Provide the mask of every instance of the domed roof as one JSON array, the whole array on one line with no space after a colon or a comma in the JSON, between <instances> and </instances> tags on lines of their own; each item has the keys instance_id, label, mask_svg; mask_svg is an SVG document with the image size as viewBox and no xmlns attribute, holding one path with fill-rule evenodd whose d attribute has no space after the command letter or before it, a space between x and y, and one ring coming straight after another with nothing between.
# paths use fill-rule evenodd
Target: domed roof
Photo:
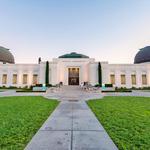
<instances>
[{"instance_id":1,"label":"domed roof","mask_svg":"<svg viewBox=\"0 0 150 150\"><path fill-rule=\"evenodd\" d=\"M90 58L88 56L81 54L75 53L77 52L73 52L68 54L66 54L58 57L61 58Z\"/></svg>"},{"instance_id":2,"label":"domed roof","mask_svg":"<svg viewBox=\"0 0 150 150\"><path fill-rule=\"evenodd\" d=\"M140 63L150 62L150 46L146 46L148 47L145 47L141 49L140 50L136 55L134 61L135 64Z\"/></svg>"},{"instance_id":3,"label":"domed roof","mask_svg":"<svg viewBox=\"0 0 150 150\"><path fill-rule=\"evenodd\" d=\"M7 63L14 63L14 57L9 50L10 49L7 49L3 47L0 46L0 62Z\"/></svg>"}]
</instances>

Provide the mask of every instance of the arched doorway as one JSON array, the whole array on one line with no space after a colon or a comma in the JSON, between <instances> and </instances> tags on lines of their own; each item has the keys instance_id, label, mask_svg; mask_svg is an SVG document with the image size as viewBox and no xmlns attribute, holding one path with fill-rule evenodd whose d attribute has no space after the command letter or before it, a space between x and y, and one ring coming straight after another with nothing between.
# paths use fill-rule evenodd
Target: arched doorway
<instances>
[{"instance_id":1,"label":"arched doorway","mask_svg":"<svg viewBox=\"0 0 150 150\"><path fill-rule=\"evenodd\" d=\"M79 68L68 68L68 84L71 85L79 85Z\"/></svg>"}]
</instances>

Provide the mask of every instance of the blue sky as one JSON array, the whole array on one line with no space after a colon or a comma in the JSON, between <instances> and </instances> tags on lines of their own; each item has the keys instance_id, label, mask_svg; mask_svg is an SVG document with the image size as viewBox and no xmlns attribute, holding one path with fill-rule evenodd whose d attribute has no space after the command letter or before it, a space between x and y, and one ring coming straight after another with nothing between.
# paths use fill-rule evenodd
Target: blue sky
<instances>
[{"instance_id":1,"label":"blue sky","mask_svg":"<svg viewBox=\"0 0 150 150\"><path fill-rule=\"evenodd\" d=\"M11 51L14 55L17 63L36 63L39 56L44 60L50 60L60 55L74 51L80 53L87 55L99 61L108 61L111 63L133 63L134 56L139 49L150 44L150 0L27 0L23 1L17 0L0 0L0 45L11 49Z\"/></svg>"}]
</instances>

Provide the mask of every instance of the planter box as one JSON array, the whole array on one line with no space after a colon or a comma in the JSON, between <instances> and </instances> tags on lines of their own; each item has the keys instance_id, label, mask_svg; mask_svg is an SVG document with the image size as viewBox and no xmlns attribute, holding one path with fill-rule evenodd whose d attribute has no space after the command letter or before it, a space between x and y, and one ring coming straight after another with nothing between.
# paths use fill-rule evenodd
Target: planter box
<instances>
[{"instance_id":1,"label":"planter box","mask_svg":"<svg viewBox=\"0 0 150 150\"><path fill-rule=\"evenodd\" d=\"M41 91L42 92L47 90L47 87L33 87L32 91L35 91L40 92Z\"/></svg>"}]
</instances>

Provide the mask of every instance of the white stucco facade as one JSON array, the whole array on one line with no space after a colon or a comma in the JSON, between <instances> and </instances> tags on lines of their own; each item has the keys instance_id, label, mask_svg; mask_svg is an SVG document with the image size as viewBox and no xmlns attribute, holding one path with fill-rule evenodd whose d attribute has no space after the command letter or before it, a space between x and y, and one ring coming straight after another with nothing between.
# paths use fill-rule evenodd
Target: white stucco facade
<instances>
[{"instance_id":1,"label":"white stucco facade","mask_svg":"<svg viewBox=\"0 0 150 150\"><path fill-rule=\"evenodd\" d=\"M71 81L69 79L69 69L74 69L79 72L78 73L78 78L79 80L77 84L79 84L82 82L87 82L93 85L97 84L98 82L98 62L96 62L94 58L55 58L51 61L49 61L49 83L53 85L55 85L61 82L65 85L69 85ZM134 87L145 87L150 86L150 63L130 64L110 64L107 62L101 62L102 72L102 83L104 84L108 84L113 82L114 87L125 87L129 88ZM40 84L44 84L45 82L45 76L46 62L42 62L39 64L4 64L0 63L0 86L7 86L5 87L13 86L20 87L29 86L33 85L37 83ZM74 78L72 75L72 79Z\"/></svg>"}]
</instances>

